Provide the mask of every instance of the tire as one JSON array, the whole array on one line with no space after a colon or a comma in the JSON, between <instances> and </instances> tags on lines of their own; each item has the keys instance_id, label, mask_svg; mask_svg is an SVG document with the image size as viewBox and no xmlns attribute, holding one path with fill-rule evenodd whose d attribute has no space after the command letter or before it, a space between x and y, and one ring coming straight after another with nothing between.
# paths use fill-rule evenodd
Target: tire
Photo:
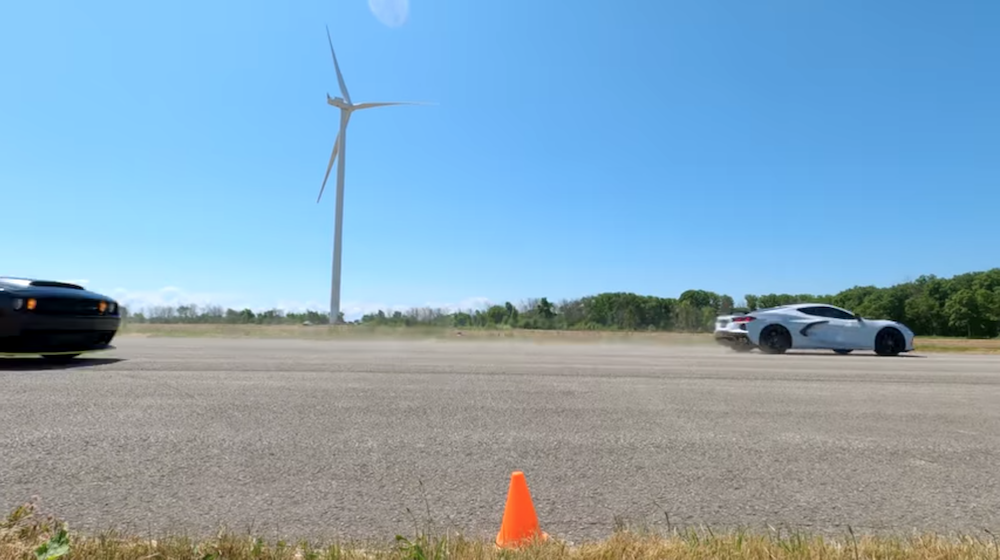
<instances>
[{"instance_id":1,"label":"tire","mask_svg":"<svg viewBox=\"0 0 1000 560\"><path fill-rule=\"evenodd\" d=\"M762 352L769 354L782 354L792 347L792 340L789 331L784 327L780 325L769 325L761 331L758 345Z\"/></svg>"},{"instance_id":2,"label":"tire","mask_svg":"<svg viewBox=\"0 0 1000 560\"><path fill-rule=\"evenodd\" d=\"M880 356L896 356L905 348L905 339L901 332L897 329L892 327L885 327L876 334L874 348L875 352Z\"/></svg>"},{"instance_id":3,"label":"tire","mask_svg":"<svg viewBox=\"0 0 1000 560\"><path fill-rule=\"evenodd\" d=\"M853 351L850 349L834 349L833 352L834 352L841 355L846 355L851 353Z\"/></svg>"},{"instance_id":4,"label":"tire","mask_svg":"<svg viewBox=\"0 0 1000 560\"><path fill-rule=\"evenodd\" d=\"M57 355L43 355L42 357L45 361L56 364L64 364L68 363L81 354L59 354Z\"/></svg>"}]
</instances>

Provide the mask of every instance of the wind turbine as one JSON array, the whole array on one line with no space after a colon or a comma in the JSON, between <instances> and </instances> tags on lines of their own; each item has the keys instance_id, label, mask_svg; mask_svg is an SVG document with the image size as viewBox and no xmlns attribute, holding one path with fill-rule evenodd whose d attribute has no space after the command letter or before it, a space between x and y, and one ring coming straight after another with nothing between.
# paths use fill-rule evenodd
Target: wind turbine
<instances>
[{"instance_id":1,"label":"wind turbine","mask_svg":"<svg viewBox=\"0 0 1000 560\"><path fill-rule=\"evenodd\" d=\"M339 321L340 307L343 209L346 139L347 125L354 111L386 106L401 105L427 105L427 103L413 102L369 102L354 104L351 100L335 54L328 26L327 27L328 40L337 76L341 97L332 98L327 92L327 103L340 109L340 125L317 201L319 203L335 160L339 156L336 185L336 211L330 303L330 324L335 324Z\"/></svg>"}]
</instances>

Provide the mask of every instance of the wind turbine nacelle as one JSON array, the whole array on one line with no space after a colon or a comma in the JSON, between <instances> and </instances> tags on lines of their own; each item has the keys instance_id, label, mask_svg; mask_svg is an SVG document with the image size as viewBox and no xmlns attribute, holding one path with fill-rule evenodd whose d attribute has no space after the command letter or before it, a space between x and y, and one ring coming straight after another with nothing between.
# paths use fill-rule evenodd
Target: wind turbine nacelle
<instances>
[{"instance_id":1,"label":"wind turbine nacelle","mask_svg":"<svg viewBox=\"0 0 1000 560\"><path fill-rule=\"evenodd\" d=\"M336 107L344 109L349 107L348 106L344 99L340 97L335 97L331 98L328 94L327 99L328 104Z\"/></svg>"}]
</instances>

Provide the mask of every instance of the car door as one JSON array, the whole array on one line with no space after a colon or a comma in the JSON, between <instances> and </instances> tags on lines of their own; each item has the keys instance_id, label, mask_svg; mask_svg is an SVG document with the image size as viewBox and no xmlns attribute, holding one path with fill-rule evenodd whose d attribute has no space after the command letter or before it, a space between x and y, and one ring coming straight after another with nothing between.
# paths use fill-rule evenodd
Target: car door
<instances>
[{"instance_id":1,"label":"car door","mask_svg":"<svg viewBox=\"0 0 1000 560\"><path fill-rule=\"evenodd\" d=\"M840 348L843 343L843 327L838 320L832 318L828 308L824 306L801 307L798 311L806 315L808 319L799 330L799 334L804 338L800 347L821 349Z\"/></svg>"},{"instance_id":2,"label":"car door","mask_svg":"<svg viewBox=\"0 0 1000 560\"><path fill-rule=\"evenodd\" d=\"M847 349L868 349L872 346L870 342L866 340L868 330L863 322L856 319L852 313L833 307L825 307L824 312L829 318L834 341L838 348Z\"/></svg>"},{"instance_id":3,"label":"car door","mask_svg":"<svg viewBox=\"0 0 1000 560\"><path fill-rule=\"evenodd\" d=\"M858 345L862 342L861 324L850 314L833 307L821 305L799 309L801 312L816 319L816 323L807 325L804 330L810 342L809 346L817 348L840 349L856 349L865 347Z\"/></svg>"}]
</instances>

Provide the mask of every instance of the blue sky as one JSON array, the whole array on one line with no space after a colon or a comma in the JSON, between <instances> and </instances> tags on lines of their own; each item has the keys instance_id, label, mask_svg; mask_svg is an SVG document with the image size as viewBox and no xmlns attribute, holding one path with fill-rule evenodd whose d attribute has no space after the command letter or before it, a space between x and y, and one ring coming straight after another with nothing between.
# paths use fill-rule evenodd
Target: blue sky
<instances>
[{"instance_id":1,"label":"blue sky","mask_svg":"<svg viewBox=\"0 0 1000 560\"><path fill-rule=\"evenodd\" d=\"M349 126L342 297L348 317L373 308L583 296L605 290L672 296L694 287L741 295L762 292L832 292L857 284L890 284L928 273L947 275L998 266L1000 199L1000 3L908 1L528 1L411 0L402 26L378 19L366 0L87 2L8 2L0 13L3 84L0 93L0 204L4 237L0 250L1 274L87 281L87 286L138 304L184 301L239 306L327 309L335 197L315 202L337 128L337 112L324 101L338 92L324 27L328 23L353 101L407 100L435 102L434 106L385 108L357 113Z\"/></svg>"}]
</instances>

